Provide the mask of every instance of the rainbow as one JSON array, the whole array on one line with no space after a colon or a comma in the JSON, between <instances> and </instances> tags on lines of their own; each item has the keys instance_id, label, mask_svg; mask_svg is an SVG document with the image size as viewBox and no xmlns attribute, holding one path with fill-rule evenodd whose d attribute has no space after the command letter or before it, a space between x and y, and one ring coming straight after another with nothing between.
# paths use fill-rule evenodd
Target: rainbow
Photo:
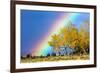
<instances>
[{"instance_id":1,"label":"rainbow","mask_svg":"<svg viewBox=\"0 0 100 73\"><path fill-rule=\"evenodd\" d=\"M32 52L32 56L41 56L41 55L45 56L51 49L48 43L48 41L52 40L51 39L51 36L54 34L58 34L59 33L59 29L60 29L67 25L70 19L72 21L76 19L78 15L77 13L65 13L57 19L54 23L51 29L48 33L49 34L45 35L43 39L39 41L35 48L37 49L34 50L33 48L31 51ZM33 53L33 50L35 51Z\"/></svg>"}]
</instances>

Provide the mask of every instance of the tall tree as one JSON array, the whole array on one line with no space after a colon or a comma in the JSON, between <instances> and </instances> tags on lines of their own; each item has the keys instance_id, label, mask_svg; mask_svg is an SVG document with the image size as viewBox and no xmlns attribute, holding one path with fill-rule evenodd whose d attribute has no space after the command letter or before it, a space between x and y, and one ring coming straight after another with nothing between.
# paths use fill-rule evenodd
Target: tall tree
<instances>
[{"instance_id":1,"label":"tall tree","mask_svg":"<svg viewBox=\"0 0 100 73\"><path fill-rule=\"evenodd\" d=\"M50 46L51 45L53 48L55 53L56 52L57 53L60 49L60 40L59 35L54 34L52 37L52 40L48 42Z\"/></svg>"},{"instance_id":2,"label":"tall tree","mask_svg":"<svg viewBox=\"0 0 100 73\"><path fill-rule=\"evenodd\" d=\"M85 51L89 49L89 32L82 28L80 28L79 36L80 37L79 40L80 38L80 42L79 45L80 43L80 47L85 55L87 52Z\"/></svg>"},{"instance_id":3,"label":"tall tree","mask_svg":"<svg viewBox=\"0 0 100 73\"><path fill-rule=\"evenodd\" d=\"M79 44L79 40L78 29L75 27L74 27L70 29L70 47L74 49L76 49L77 48Z\"/></svg>"}]
</instances>

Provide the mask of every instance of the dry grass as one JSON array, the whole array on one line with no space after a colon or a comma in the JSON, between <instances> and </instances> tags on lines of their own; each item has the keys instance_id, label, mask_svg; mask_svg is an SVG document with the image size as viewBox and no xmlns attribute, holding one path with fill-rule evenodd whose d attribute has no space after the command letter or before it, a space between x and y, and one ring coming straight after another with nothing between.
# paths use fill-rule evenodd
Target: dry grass
<instances>
[{"instance_id":1,"label":"dry grass","mask_svg":"<svg viewBox=\"0 0 100 73\"><path fill-rule=\"evenodd\" d=\"M72 55L68 56L52 56L40 58L29 58L21 59L21 63L26 63L39 62L52 61L58 61L71 60L88 60L89 59L89 55Z\"/></svg>"}]
</instances>

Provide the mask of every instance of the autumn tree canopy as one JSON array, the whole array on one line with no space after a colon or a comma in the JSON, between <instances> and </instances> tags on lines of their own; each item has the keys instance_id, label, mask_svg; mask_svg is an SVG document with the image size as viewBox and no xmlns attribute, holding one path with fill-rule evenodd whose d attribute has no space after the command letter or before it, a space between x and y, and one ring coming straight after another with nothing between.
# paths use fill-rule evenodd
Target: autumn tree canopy
<instances>
[{"instance_id":1,"label":"autumn tree canopy","mask_svg":"<svg viewBox=\"0 0 100 73\"><path fill-rule=\"evenodd\" d=\"M79 50L80 53L83 52L83 54L87 54L87 50L89 49L89 31L88 31L81 26L79 29L77 28L70 22L68 25L69 26L66 26L60 29L60 33L58 34L56 34L52 35L52 40L47 43L51 46L52 46L55 52L60 51L60 47L62 47L62 46L66 48L68 47L72 49Z\"/></svg>"}]
</instances>

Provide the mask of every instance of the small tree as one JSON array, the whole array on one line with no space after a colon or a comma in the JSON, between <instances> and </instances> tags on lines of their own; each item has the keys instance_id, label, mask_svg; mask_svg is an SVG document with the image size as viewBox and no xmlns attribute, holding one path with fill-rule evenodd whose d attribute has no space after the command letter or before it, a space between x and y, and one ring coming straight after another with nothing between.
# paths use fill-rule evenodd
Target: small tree
<instances>
[{"instance_id":1,"label":"small tree","mask_svg":"<svg viewBox=\"0 0 100 73\"><path fill-rule=\"evenodd\" d=\"M29 58L32 56L29 54L28 53L26 57Z\"/></svg>"},{"instance_id":2,"label":"small tree","mask_svg":"<svg viewBox=\"0 0 100 73\"><path fill-rule=\"evenodd\" d=\"M47 56L48 57L51 55L48 53Z\"/></svg>"}]
</instances>

